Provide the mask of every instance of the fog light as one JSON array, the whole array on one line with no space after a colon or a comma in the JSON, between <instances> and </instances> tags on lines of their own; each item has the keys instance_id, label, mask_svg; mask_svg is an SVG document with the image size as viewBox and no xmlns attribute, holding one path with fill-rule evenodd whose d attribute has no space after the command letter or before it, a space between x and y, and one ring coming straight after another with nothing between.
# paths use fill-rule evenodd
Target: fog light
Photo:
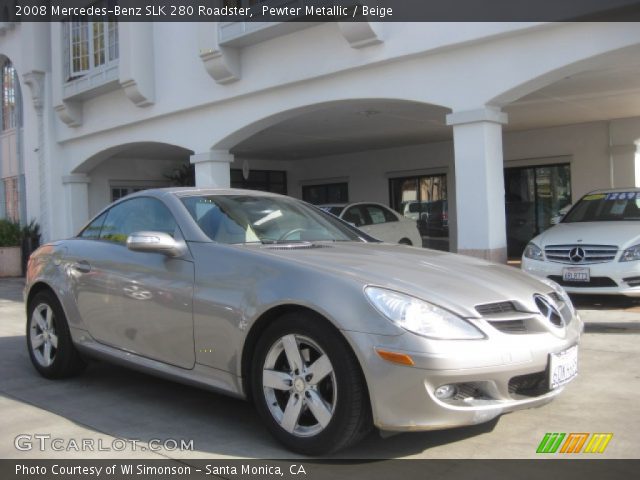
<instances>
[{"instance_id":1,"label":"fog light","mask_svg":"<svg viewBox=\"0 0 640 480\"><path fill-rule=\"evenodd\" d=\"M457 392L457 388L453 385L445 385L438 387L435 391L435 396L439 399L447 399L453 397Z\"/></svg>"}]
</instances>

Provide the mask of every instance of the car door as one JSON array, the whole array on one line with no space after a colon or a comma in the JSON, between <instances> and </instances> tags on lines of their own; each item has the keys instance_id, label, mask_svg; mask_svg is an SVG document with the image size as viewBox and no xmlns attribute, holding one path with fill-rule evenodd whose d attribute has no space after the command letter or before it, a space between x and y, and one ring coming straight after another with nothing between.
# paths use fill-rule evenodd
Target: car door
<instances>
[{"instance_id":1,"label":"car door","mask_svg":"<svg viewBox=\"0 0 640 480\"><path fill-rule=\"evenodd\" d=\"M366 221L366 225L363 230L373 236L387 242L397 243L403 237L403 233L398 230L398 218L390 212L385 211L385 207L374 204L363 204L361 206L364 211Z\"/></svg>"},{"instance_id":2,"label":"car door","mask_svg":"<svg viewBox=\"0 0 640 480\"><path fill-rule=\"evenodd\" d=\"M360 229L363 229L367 222L366 221L365 215L361 208L360 204L347 207L340 216L341 219L351 224Z\"/></svg>"},{"instance_id":3,"label":"car door","mask_svg":"<svg viewBox=\"0 0 640 480\"><path fill-rule=\"evenodd\" d=\"M161 231L181 239L181 233L170 211L160 200L150 197L135 197L114 206L93 223L72 243L69 258L74 280L73 286L79 313L93 338L102 343L146 357L184 368L192 368L195 363L192 302L194 283L194 266L191 258L172 258L160 253L130 251L125 244L127 236L136 231Z\"/></svg>"}]
</instances>

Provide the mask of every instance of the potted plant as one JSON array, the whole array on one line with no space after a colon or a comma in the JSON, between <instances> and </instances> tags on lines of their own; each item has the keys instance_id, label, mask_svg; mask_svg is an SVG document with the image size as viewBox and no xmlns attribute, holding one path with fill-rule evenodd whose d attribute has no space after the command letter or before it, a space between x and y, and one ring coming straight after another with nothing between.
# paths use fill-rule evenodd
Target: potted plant
<instances>
[{"instance_id":1,"label":"potted plant","mask_svg":"<svg viewBox=\"0 0 640 480\"><path fill-rule=\"evenodd\" d=\"M39 247L41 234L39 225L33 218L30 223L22 228L21 235L21 241L22 251L21 260L22 274L25 275L29 256Z\"/></svg>"},{"instance_id":2,"label":"potted plant","mask_svg":"<svg viewBox=\"0 0 640 480\"><path fill-rule=\"evenodd\" d=\"M5 219L0 219L0 277L21 276L22 272L21 263L21 230L19 224Z\"/></svg>"}]
</instances>

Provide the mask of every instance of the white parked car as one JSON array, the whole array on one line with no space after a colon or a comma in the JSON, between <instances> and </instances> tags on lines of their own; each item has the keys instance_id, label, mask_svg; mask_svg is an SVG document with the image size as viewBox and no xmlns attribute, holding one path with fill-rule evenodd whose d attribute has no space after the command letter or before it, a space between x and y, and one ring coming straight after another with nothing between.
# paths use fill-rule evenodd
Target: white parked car
<instances>
[{"instance_id":1,"label":"white parked car","mask_svg":"<svg viewBox=\"0 0 640 480\"><path fill-rule=\"evenodd\" d=\"M406 218L417 221L420 218L421 214L425 214L427 211L426 202L413 201L409 201L404 203L403 208L403 216Z\"/></svg>"},{"instance_id":2,"label":"white parked car","mask_svg":"<svg viewBox=\"0 0 640 480\"><path fill-rule=\"evenodd\" d=\"M561 222L534 238L526 247L522 257L522 269L537 276L546 277L559 283L568 293L619 294L630 296L640 296L640 188L628 189L614 189L594 191L584 196L564 217Z\"/></svg>"},{"instance_id":3,"label":"white parked car","mask_svg":"<svg viewBox=\"0 0 640 480\"><path fill-rule=\"evenodd\" d=\"M382 204L369 202L359 202L361 203L320 205L319 208L334 215L351 224L373 237L386 242L422 247L422 239L415 220L405 218Z\"/></svg>"}]
</instances>

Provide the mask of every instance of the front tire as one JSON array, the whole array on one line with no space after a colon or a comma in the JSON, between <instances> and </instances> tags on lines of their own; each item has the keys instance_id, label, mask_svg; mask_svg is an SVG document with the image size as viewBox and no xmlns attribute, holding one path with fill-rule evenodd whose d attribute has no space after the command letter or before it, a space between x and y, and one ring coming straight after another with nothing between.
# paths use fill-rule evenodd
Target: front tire
<instances>
[{"instance_id":1,"label":"front tire","mask_svg":"<svg viewBox=\"0 0 640 480\"><path fill-rule=\"evenodd\" d=\"M365 383L356 358L343 337L318 316L304 312L294 312L283 316L270 326L262 335L257 345L252 367L251 384L253 397L257 408L272 435L292 451L308 455L322 455L347 447L362 438L371 428L370 407Z\"/></svg>"},{"instance_id":2,"label":"front tire","mask_svg":"<svg viewBox=\"0 0 640 480\"><path fill-rule=\"evenodd\" d=\"M28 350L32 364L43 377L53 379L70 377L79 373L87 366L73 344L64 312L53 292L43 291L35 295L28 305L27 331L26 336Z\"/></svg>"}]
</instances>

